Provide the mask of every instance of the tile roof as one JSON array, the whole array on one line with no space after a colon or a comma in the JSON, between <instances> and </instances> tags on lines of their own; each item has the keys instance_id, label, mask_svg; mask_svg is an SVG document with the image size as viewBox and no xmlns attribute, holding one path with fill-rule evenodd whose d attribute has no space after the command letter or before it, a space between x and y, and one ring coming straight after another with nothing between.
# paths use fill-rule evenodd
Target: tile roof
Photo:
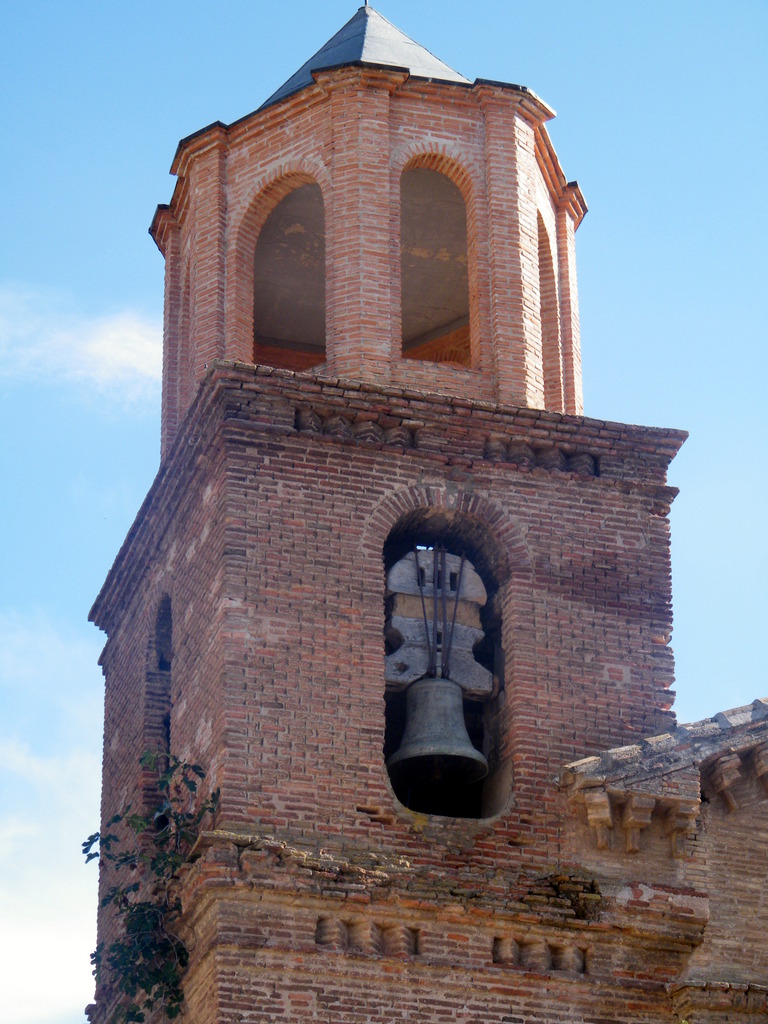
<instances>
[{"instance_id":1,"label":"tile roof","mask_svg":"<svg viewBox=\"0 0 768 1024\"><path fill-rule=\"evenodd\" d=\"M611 749L565 766L561 775L561 783L577 788L606 782L610 784L637 782L639 778L691 766L697 766L725 753L742 751L768 741L768 698L760 698L748 705L720 713L715 716L697 722L678 726L670 733L646 738L632 745Z\"/></svg>"}]
</instances>

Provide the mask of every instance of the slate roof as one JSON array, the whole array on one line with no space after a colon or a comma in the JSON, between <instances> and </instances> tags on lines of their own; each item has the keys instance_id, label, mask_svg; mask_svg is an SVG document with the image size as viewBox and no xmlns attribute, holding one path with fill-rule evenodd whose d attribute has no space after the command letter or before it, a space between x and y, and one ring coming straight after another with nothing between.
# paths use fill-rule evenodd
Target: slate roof
<instances>
[{"instance_id":1,"label":"slate roof","mask_svg":"<svg viewBox=\"0 0 768 1024\"><path fill-rule=\"evenodd\" d=\"M261 110L312 84L312 72L359 63L407 69L415 77L467 84L471 84L469 80L457 72L393 25L372 7L364 6L293 75L260 106Z\"/></svg>"}]
</instances>

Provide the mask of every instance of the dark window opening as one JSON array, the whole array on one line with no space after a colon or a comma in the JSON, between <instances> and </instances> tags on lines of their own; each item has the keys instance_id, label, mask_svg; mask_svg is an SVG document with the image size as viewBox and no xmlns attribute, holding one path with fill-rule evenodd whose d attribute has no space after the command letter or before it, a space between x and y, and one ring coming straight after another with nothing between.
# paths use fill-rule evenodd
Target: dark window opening
<instances>
[{"instance_id":1,"label":"dark window opening","mask_svg":"<svg viewBox=\"0 0 768 1024\"><path fill-rule=\"evenodd\" d=\"M254 362L291 370L305 370L324 362L326 334L325 255L325 228L323 198L319 185L308 183L300 186L288 194L269 215L259 235L254 256Z\"/></svg>"},{"instance_id":2,"label":"dark window opening","mask_svg":"<svg viewBox=\"0 0 768 1024\"><path fill-rule=\"evenodd\" d=\"M171 749L171 715L172 699L171 694L173 654L172 647L172 616L170 599L166 594L160 601L156 617L154 632L149 646L148 667L146 680L143 745L145 750L154 754L169 754Z\"/></svg>"},{"instance_id":3,"label":"dark window opening","mask_svg":"<svg viewBox=\"0 0 768 1024\"><path fill-rule=\"evenodd\" d=\"M452 363L467 367L471 365L469 314L467 219L464 200L459 188L444 175L428 169L416 168L404 172L401 177L401 282L402 304L402 353L405 358Z\"/></svg>"}]
</instances>

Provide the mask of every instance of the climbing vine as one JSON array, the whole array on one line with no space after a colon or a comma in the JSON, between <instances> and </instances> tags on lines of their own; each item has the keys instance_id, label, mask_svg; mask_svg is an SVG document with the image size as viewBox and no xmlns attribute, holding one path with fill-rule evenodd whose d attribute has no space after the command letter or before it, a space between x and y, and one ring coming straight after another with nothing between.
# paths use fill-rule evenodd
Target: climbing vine
<instances>
[{"instance_id":1,"label":"climbing vine","mask_svg":"<svg viewBox=\"0 0 768 1024\"><path fill-rule=\"evenodd\" d=\"M166 1018L173 1019L181 1013L184 1001L181 980L190 955L183 941L173 930L182 909L175 884L197 838L206 815L215 813L219 799L218 789L203 801L196 801L198 785L206 776L200 765L189 764L172 755L145 753L140 762L142 767L157 772L158 805L146 814L135 813L130 805L107 821L106 832L95 832L82 844L86 862L98 859L112 866L116 881L102 898L101 906L111 906L119 922L118 937L107 943L101 942L90 956L96 981L119 998L109 1024L141 1024L152 1010L161 1009Z\"/></svg>"}]
</instances>

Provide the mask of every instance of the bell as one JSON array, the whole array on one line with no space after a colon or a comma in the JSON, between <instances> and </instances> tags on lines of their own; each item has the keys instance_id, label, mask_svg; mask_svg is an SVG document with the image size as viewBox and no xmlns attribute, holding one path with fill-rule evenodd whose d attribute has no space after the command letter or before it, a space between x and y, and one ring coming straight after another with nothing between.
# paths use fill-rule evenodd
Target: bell
<instances>
[{"instance_id":1,"label":"bell","mask_svg":"<svg viewBox=\"0 0 768 1024\"><path fill-rule=\"evenodd\" d=\"M411 684L406 693L406 724L400 748L387 759L387 767L394 782L400 785L411 781L418 785L436 783L469 784L485 777L488 772L488 761L472 744L467 731L463 711L463 690L458 684L448 679L424 677Z\"/></svg>"}]
</instances>

